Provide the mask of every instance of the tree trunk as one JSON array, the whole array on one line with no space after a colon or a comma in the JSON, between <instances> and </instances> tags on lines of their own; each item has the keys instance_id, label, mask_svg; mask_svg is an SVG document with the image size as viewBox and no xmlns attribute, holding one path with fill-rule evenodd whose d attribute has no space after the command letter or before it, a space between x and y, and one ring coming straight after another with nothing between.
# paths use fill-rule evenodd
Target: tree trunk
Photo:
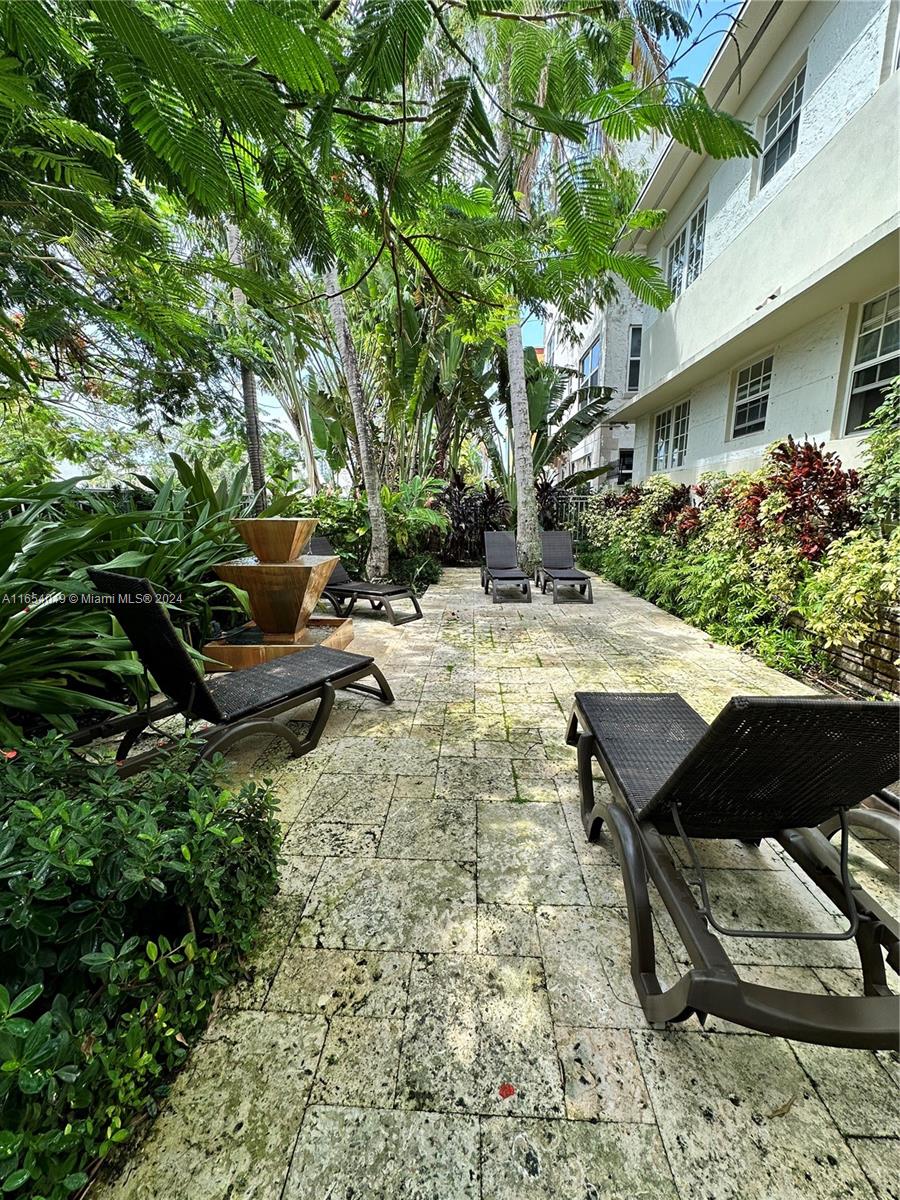
<instances>
[{"instance_id":1,"label":"tree trunk","mask_svg":"<svg viewBox=\"0 0 900 1200\"><path fill-rule=\"evenodd\" d=\"M515 321L507 327L506 336L510 399L514 446L514 461L516 485L517 536L517 548L521 568L530 575L541 560L541 543L534 475L530 425L524 366L524 353L520 323Z\"/></svg>"},{"instance_id":2,"label":"tree trunk","mask_svg":"<svg viewBox=\"0 0 900 1200\"><path fill-rule=\"evenodd\" d=\"M356 352L353 342L336 268L332 266L326 274L326 285L329 292L328 303L333 322L353 412L357 444L368 505L371 530L371 543L367 564L367 574L371 580L387 579L389 570L389 547L386 520L381 500L381 485L368 416L363 395Z\"/></svg>"},{"instance_id":3,"label":"tree trunk","mask_svg":"<svg viewBox=\"0 0 900 1200\"><path fill-rule=\"evenodd\" d=\"M254 511L259 514L266 506L267 502L265 477L255 375L247 363L241 360L240 366L246 440L252 487L255 493ZM243 261L240 233L236 226L228 224L226 230L229 258L235 265L242 265ZM246 298L242 290L236 286L231 290L236 315L240 321L246 309Z\"/></svg>"}]
</instances>

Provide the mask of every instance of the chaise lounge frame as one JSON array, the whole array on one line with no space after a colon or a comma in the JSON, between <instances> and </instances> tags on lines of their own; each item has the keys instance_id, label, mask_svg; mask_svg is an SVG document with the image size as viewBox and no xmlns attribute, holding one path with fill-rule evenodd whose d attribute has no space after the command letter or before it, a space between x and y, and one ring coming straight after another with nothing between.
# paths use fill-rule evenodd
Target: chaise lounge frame
<instances>
[{"instance_id":1,"label":"chaise lounge frame","mask_svg":"<svg viewBox=\"0 0 900 1200\"><path fill-rule=\"evenodd\" d=\"M146 674L151 677L167 699L139 711L114 718L80 732L70 740L75 747L122 734L115 757L122 777L129 777L157 761L174 745L175 738L165 730L158 730L160 745L129 757L138 740L160 720L180 714L189 730L196 721L208 722L210 727L193 734L199 745L198 760L223 751L246 737L265 733L286 741L294 757L305 755L318 745L332 709L337 689L355 690L393 704L393 692L372 657L321 647L308 648L261 665L208 678L200 673L181 641L150 581L101 570L91 570L87 573L134 646ZM303 739L274 717L316 699L319 705ZM371 676L377 686L359 682Z\"/></svg>"},{"instance_id":2,"label":"chaise lounge frame","mask_svg":"<svg viewBox=\"0 0 900 1200\"><path fill-rule=\"evenodd\" d=\"M589 576L575 567L571 534L566 531L542 531L542 562L536 573L536 584L541 587L542 594L546 594L548 582L552 584L552 601L555 605L558 601L560 587L572 588L580 595L583 603L593 604L592 584Z\"/></svg>"},{"instance_id":3,"label":"chaise lounge frame","mask_svg":"<svg viewBox=\"0 0 900 1200\"><path fill-rule=\"evenodd\" d=\"M898 705L811 698L734 698L709 727L679 695L577 694L565 739L576 748L582 820L588 841L596 841L607 824L617 849L624 881L630 929L632 979L646 1018L655 1027L711 1014L765 1033L819 1044L868 1049L895 1049L900 1038L900 1003L886 986L885 959L894 972L900 971L900 930L896 921L849 876L847 809L898 776ZM714 915L692 838L735 838L753 846L771 836L848 920L847 931L820 933L725 929ZM716 932L742 937L780 937L829 940L855 939L864 981L863 997L821 996L751 984L741 979ZM673 985L665 988L658 977L648 882L652 882L665 904L693 966ZM697 901L663 839L682 837L703 890ZM836 850L817 826L835 816L842 820L842 850ZM595 798L591 761L598 761L613 797L607 802Z\"/></svg>"},{"instance_id":4,"label":"chaise lounge frame","mask_svg":"<svg viewBox=\"0 0 900 1200\"><path fill-rule=\"evenodd\" d=\"M481 570L481 580L483 589L486 595L491 592L493 604L502 603L497 587L512 587L522 592L525 603L531 603L531 581L518 565L515 537L512 533L504 531L488 531L484 533L485 562Z\"/></svg>"},{"instance_id":5,"label":"chaise lounge frame","mask_svg":"<svg viewBox=\"0 0 900 1200\"><path fill-rule=\"evenodd\" d=\"M330 603L338 617L349 617L353 612L358 600L368 600L373 611L384 611L392 627L424 618L419 601L414 592L407 586L390 582L378 583L354 581L338 560L321 597ZM327 538L314 536L309 543L309 553L316 555L333 556L335 552ZM412 614L396 614L392 604L403 599L410 599L414 609Z\"/></svg>"}]
</instances>

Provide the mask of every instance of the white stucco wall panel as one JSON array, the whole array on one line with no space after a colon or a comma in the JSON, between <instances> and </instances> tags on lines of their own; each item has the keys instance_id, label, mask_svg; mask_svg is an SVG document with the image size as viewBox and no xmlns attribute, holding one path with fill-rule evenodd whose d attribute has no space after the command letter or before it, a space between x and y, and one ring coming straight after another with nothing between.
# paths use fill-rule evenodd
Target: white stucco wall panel
<instances>
[{"instance_id":1,"label":"white stucco wall panel","mask_svg":"<svg viewBox=\"0 0 900 1200\"><path fill-rule=\"evenodd\" d=\"M645 333L646 371L641 391L648 390L742 326L758 312L762 313L767 301L804 286L824 264L838 264L877 229L896 224L898 207L896 138L892 136L900 97L896 72L846 125L795 177L789 189L782 189L757 218L744 228L665 313L660 314Z\"/></svg>"},{"instance_id":2,"label":"white stucco wall panel","mask_svg":"<svg viewBox=\"0 0 900 1200\"><path fill-rule=\"evenodd\" d=\"M754 469L759 466L766 446L791 434L798 440L809 438L839 451L846 466L858 466L862 437L834 437L834 411L843 412L846 388L845 347L855 327L849 307L843 305L763 351L773 355L773 372L765 429L759 433L732 438L734 376L746 362L735 362L729 370L717 373L689 390L691 409L686 463L683 470L668 472L675 479L694 480L705 471ZM654 413L638 420L635 435L635 479L651 474L652 439L655 417Z\"/></svg>"},{"instance_id":3,"label":"white stucco wall panel","mask_svg":"<svg viewBox=\"0 0 900 1200\"><path fill-rule=\"evenodd\" d=\"M648 315L650 363L648 381L659 379L671 368L673 351L697 353L703 333L678 346L655 333L675 322L709 332L708 342L751 313L773 291L784 290L803 278L814 266L834 256L896 211L898 158L896 131L897 93L895 73L878 92L889 10L884 0L832 4L821 0L810 4L786 40L777 49L738 112L754 129L806 54L807 75L797 152L761 191L756 185L759 164L750 160L703 161L685 194L671 204L669 220L650 243L649 252L663 263L667 244L706 193L708 198L703 272L667 312ZM719 320L709 327L709 291L718 292L727 273L731 274L731 303L724 304ZM713 276L718 260L738 240L740 257L731 256Z\"/></svg>"}]
</instances>

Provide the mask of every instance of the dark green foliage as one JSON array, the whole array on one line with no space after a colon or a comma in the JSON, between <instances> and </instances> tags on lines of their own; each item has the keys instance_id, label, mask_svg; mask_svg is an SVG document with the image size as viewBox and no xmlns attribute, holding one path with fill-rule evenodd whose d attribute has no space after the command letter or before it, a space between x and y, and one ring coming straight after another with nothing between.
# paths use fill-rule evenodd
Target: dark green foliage
<instances>
[{"instance_id":1,"label":"dark green foliage","mask_svg":"<svg viewBox=\"0 0 900 1200\"><path fill-rule=\"evenodd\" d=\"M461 472L453 470L450 475L449 483L440 497L439 504L449 522L449 530L441 545L441 561L451 565L462 565L480 561L484 554L483 532L508 529L511 519L511 511L504 493L492 484L485 484L479 488L467 484Z\"/></svg>"},{"instance_id":2,"label":"dark green foliage","mask_svg":"<svg viewBox=\"0 0 900 1200\"><path fill-rule=\"evenodd\" d=\"M251 948L261 910L276 891L279 831L268 786L227 787L220 764L201 764L189 775L187 756L123 782L112 766L91 765L73 757L60 737L27 744L0 770L0 1058L0 1188L19 1196L62 1200L83 1185L93 1164L128 1137L137 1119L154 1114L191 1042L207 1023L215 993L238 973L242 956Z\"/></svg>"},{"instance_id":3,"label":"dark green foliage","mask_svg":"<svg viewBox=\"0 0 900 1200\"><path fill-rule=\"evenodd\" d=\"M214 566L246 551L231 524L231 518L252 512L252 497L244 492L246 468L215 486L203 468L173 456L175 473L160 480L145 479L145 494L91 494L76 479L34 487L9 485L0 491L0 733L9 743L39 720L70 731L87 710L119 711L128 694L122 684L140 685L141 668L105 607L77 599L94 593L85 571L94 565L149 578L159 591L176 598L171 605L172 618L195 646L219 624L235 624L246 618L242 597L216 579ZM294 500L286 495L266 511L272 516Z\"/></svg>"},{"instance_id":4,"label":"dark green foliage","mask_svg":"<svg viewBox=\"0 0 900 1200\"><path fill-rule=\"evenodd\" d=\"M586 524L590 545L581 560L609 580L673 612L710 633L717 640L754 650L768 664L797 674L824 663L816 642L801 626L806 621L817 633L827 628L829 640L837 640L842 623L848 637L863 629L858 605L839 614L825 611L812 581L832 546L841 547L860 521L859 479L819 446L790 440L769 448L763 468L753 475L707 476L692 488L658 475L620 494L606 492L593 500Z\"/></svg>"},{"instance_id":5,"label":"dark green foliage","mask_svg":"<svg viewBox=\"0 0 900 1200\"><path fill-rule=\"evenodd\" d=\"M411 580L416 572L421 587L435 581L432 569L423 562L432 556L424 552L432 537L446 533L447 519L435 503L444 484L440 481L416 477L392 491L385 486L382 490L382 502L387 520L392 578L402 581ZM318 518L317 534L328 538L350 574L362 578L371 539L369 516L365 499L356 494L345 496L335 491L325 490L312 497L304 497L294 502L290 511Z\"/></svg>"},{"instance_id":6,"label":"dark green foliage","mask_svg":"<svg viewBox=\"0 0 900 1200\"><path fill-rule=\"evenodd\" d=\"M441 564L435 556L426 552L419 552L408 557L391 560L391 581L408 585L417 595L421 595L430 585L438 582L443 572Z\"/></svg>"},{"instance_id":7,"label":"dark green foliage","mask_svg":"<svg viewBox=\"0 0 900 1200\"><path fill-rule=\"evenodd\" d=\"M867 517L871 522L896 524L900 519L900 379L896 379L883 403L876 409L866 427L869 431L865 447L866 468L862 481Z\"/></svg>"}]
</instances>

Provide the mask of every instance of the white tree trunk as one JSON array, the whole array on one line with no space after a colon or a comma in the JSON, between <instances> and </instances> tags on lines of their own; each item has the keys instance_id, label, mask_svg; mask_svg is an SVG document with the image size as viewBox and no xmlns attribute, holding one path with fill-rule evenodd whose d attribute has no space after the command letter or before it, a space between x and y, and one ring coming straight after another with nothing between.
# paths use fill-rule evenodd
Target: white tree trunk
<instances>
[{"instance_id":1,"label":"white tree trunk","mask_svg":"<svg viewBox=\"0 0 900 1200\"><path fill-rule=\"evenodd\" d=\"M240 361L240 367L245 427L245 434L252 486L256 495L254 509L258 513L265 509L267 501L256 384L254 372L246 362ZM225 227L229 257L232 262L239 266L243 263L242 245L239 229L231 223ZM235 286L232 290L232 298L238 322L242 319L246 308L246 298L241 288Z\"/></svg>"},{"instance_id":2,"label":"white tree trunk","mask_svg":"<svg viewBox=\"0 0 900 1200\"><path fill-rule=\"evenodd\" d=\"M367 563L367 572L370 580L387 579L389 570L389 547L386 520L381 500L381 483L361 384L357 357L350 330L344 298L341 292L336 268L332 266L326 274L326 285L329 292L328 303L334 326L352 408L361 467L368 505L371 530L371 545Z\"/></svg>"},{"instance_id":3,"label":"white tree trunk","mask_svg":"<svg viewBox=\"0 0 900 1200\"><path fill-rule=\"evenodd\" d=\"M510 399L514 446L514 458L517 504L517 546L520 565L530 575L541 560L541 545L532 454L531 435L525 379L524 355L521 326L517 320L507 327L506 336Z\"/></svg>"}]
</instances>

